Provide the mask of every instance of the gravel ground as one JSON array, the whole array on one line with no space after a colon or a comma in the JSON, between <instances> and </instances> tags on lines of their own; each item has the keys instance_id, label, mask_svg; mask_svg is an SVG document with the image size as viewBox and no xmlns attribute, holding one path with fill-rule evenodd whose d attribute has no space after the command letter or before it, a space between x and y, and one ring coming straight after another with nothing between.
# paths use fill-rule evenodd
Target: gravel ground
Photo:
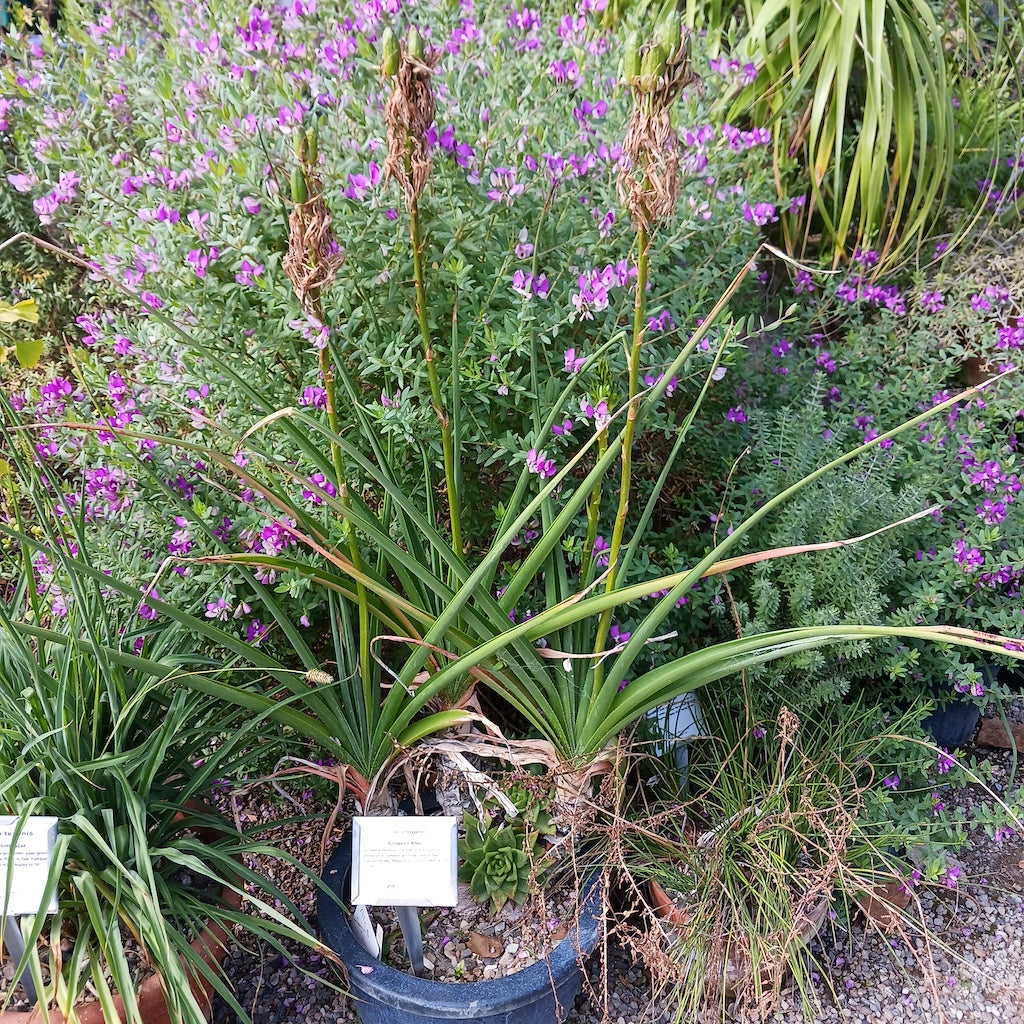
<instances>
[{"instance_id":1,"label":"gravel ground","mask_svg":"<svg viewBox=\"0 0 1024 1024\"><path fill-rule=\"evenodd\" d=\"M962 857L965 873L956 890L925 891L919 901L926 930L905 936L879 934L857 922L849 932L831 924L811 946L820 966L814 993L817 1003L810 1019L819 1024L838 1022L966 1022L972 1024L1021 1021L1024 1010L1024 838L1015 835L996 843L981 835ZM300 949L287 961L273 950L235 948L225 962L239 1002L249 1011L255 1024L312 1024L356 1020L349 1000L322 978L336 978L328 964ZM672 1019L667 1000L653 999L647 977L614 942L608 943L607 964L591 963L584 989L568 1019L569 1024L661 1024ZM724 1015L729 1024L744 1024L763 1019L783 1024L805 1021L800 999L791 985L770 1017ZM294 830L283 829L277 840L301 856L304 841ZM222 1001L215 1003L214 1024L235 1024L237 1018ZM1008 771L1009 756L985 750L1002 774ZM967 806L974 796L968 791L958 797L958 806ZM708 1015L708 1021L723 1019L718 1011Z\"/></svg>"}]
</instances>

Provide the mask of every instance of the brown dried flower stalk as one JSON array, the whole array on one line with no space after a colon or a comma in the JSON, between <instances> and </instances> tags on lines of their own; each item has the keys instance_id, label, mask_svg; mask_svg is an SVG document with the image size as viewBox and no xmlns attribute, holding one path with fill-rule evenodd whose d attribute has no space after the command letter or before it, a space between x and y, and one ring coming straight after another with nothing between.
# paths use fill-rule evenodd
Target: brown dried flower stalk
<instances>
[{"instance_id":1,"label":"brown dried flower stalk","mask_svg":"<svg viewBox=\"0 0 1024 1024\"><path fill-rule=\"evenodd\" d=\"M681 89L700 80L692 71L687 45L681 45L666 62L660 74L637 75L630 83L634 100L623 144L624 159L617 181L620 199L630 212L634 226L649 231L653 225L667 221L674 212L680 193L679 163L680 157L678 133L672 121L671 104Z\"/></svg>"},{"instance_id":2,"label":"brown dried flower stalk","mask_svg":"<svg viewBox=\"0 0 1024 1024\"><path fill-rule=\"evenodd\" d=\"M422 194L429 178L432 164L425 136L435 120L436 107L431 88L431 75L440 58L440 52L427 46L422 59L411 55L407 47L402 44L400 62L393 89L385 104L387 155L383 168L385 179L395 178L402 187L408 204L412 205Z\"/></svg>"},{"instance_id":3,"label":"brown dried flower stalk","mask_svg":"<svg viewBox=\"0 0 1024 1024\"><path fill-rule=\"evenodd\" d=\"M331 282L344 260L344 252L333 235L331 214L323 198L323 186L319 175L305 167L303 173L309 197L305 202L295 202L289 217L289 245L282 266L292 284L303 310L319 317L319 298L323 288Z\"/></svg>"},{"instance_id":4,"label":"brown dried flower stalk","mask_svg":"<svg viewBox=\"0 0 1024 1024\"><path fill-rule=\"evenodd\" d=\"M619 170L618 185L620 199L629 211L635 227L650 230L652 225L667 221L674 212L680 193L679 168L680 158L677 132L666 109L655 113L645 108L635 107L630 117L623 145L624 154L627 159Z\"/></svg>"}]
</instances>

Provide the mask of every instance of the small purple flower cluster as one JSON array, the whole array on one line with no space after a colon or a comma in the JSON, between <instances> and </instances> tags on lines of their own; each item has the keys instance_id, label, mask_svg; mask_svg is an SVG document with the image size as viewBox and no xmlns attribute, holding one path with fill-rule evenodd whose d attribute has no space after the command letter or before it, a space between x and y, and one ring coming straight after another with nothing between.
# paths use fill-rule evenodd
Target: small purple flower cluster
<instances>
[{"instance_id":1,"label":"small purple flower cluster","mask_svg":"<svg viewBox=\"0 0 1024 1024\"><path fill-rule=\"evenodd\" d=\"M572 296L572 304L580 319L593 319L594 312L601 312L609 307L611 289L627 287L637 274L636 267L625 260L621 260L614 264L608 264L602 269L593 268L578 275L577 282L578 289Z\"/></svg>"},{"instance_id":2,"label":"small purple flower cluster","mask_svg":"<svg viewBox=\"0 0 1024 1024\"><path fill-rule=\"evenodd\" d=\"M57 185L47 194L33 201L33 206L42 225L51 224L59 206L73 201L77 194L77 187L81 181L80 177L73 171L61 171Z\"/></svg>"}]
</instances>

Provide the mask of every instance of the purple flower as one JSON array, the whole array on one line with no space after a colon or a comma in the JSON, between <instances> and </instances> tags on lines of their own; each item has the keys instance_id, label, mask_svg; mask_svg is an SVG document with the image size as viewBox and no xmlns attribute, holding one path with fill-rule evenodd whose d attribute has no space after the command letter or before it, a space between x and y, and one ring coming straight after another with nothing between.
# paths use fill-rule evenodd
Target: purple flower
<instances>
[{"instance_id":1,"label":"purple flower","mask_svg":"<svg viewBox=\"0 0 1024 1024\"><path fill-rule=\"evenodd\" d=\"M313 505L318 506L324 503L320 491L332 498L336 496L337 492L334 484L329 481L322 473L316 472L309 477L309 483L319 490L307 489L303 489L302 495L305 500L310 501Z\"/></svg>"},{"instance_id":2,"label":"purple flower","mask_svg":"<svg viewBox=\"0 0 1024 1024\"><path fill-rule=\"evenodd\" d=\"M611 418L606 401L602 400L595 406L585 397L580 403L581 413L581 421L586 422L593 418L596 433L606 429L610 422Z\"/></svg>"},{"instance_id":3,"label":"purple flower","mask_svg":"<svg viewBox=\"0 0 1024 1024\"><path fill-rule=\"evenodd\" d=\"M557 473L557 468L555 464L552 460L548 459L543 451L538 452L535 448L531 448L527 454L527 466L530 471L538 474L543 479L549 478Z\"/></svg>"},{"instance_id":4,"label":"purple flower","mask_svg":"<svg viewBox=\"0 0 1024 1024\"><path fill-rule=\"evenodd\" d=\"M528 230L524 227L520 232L517 243L514 248L515 255L520 259L529 259L534 253L534 246L529 240Z\"/></svg>"},{"instance_id":5,"label":"purple flower","mask_svg":"<svg viewBox=\"0 0 1024 1024\"><path fill-rule=\"evenodd\" d=\"M940 311L945 308L944 298L941 292L935 290L923 292L920 297L920 302L923 309L929 313L935 313Z\"/></svg>"},{"instance_id":6,"label":"purple flower","mask_svg":"<svg viewBox=\"0 0 1024 1024\"><path fill-rule=\"evenodd\" d=\"M938 753L937 760L937 771L941 774L945 774L949 772L955 764L955 758L951 756L945 747Z\"/></svg>"},{"instance_id":7,"label":"purple flower","mask_svg":"<svg viewBox=\"0 0 1024 1024\"><path fill-rule=\"evenodd\" d=\"M898 774L893 774L883 779L883 785L884 787L894 791L898 788L900 781Z\"/></svg>"},{"instance_id":8,"label":"purple flower","mask_svg":"<svg viewBox=\"0 0 1024 1024\"><path fill-rule=\"evenodd\" d=\"M312 343L317 350L322 350L327 347L330 335L330 328L321 322L313 315L307 314L305 318L289 321L288 325L291 329L299 330L304 338Z\"/></svg>"},{"instance_id":9,"label":"purple flower","mask_svg":"<svg viewBox=\"0 0 1024 1024\"><path fill-rule=\"evenodd\" d=\"M299 399L299 405L311 406L318 409L326 408L326 392L324 388L317 386L310 386L305 388Z\"/></svg>"},{"instance_id":10,"label":"purple flower","mask_svg":"<svg viewBox=\"0 0 1024 1024\"><path fill-rule=\"evenodd\" d=\"M150 621L157 619L158 615L157 611L145 602L151 597L155 600L159 601L160 597L157 590L153 589L146 592L144 600L139 606L137 613L139 617L145 620Z\"/></svg>"},{"instance_id":11,"label":"purple flower","mask_svg":"<svg viewBox=\"0 0 1024 1024\"><path fill-rule=\"evenodd\" d=\"M580 371L585 362L585 357L581 356L577 357L575 348L569 348L565 353L564 357L565 363L565 372L575 374Z\"/></svg>"},{"instance_id":12,"label":"purple flower","mask_svg":"<svg viewBox=\"0 0 1024 1024\"><path fill-rule=\"evenodd\" d=\"M264 268L262 264L255 264L243 258L239 271L235 276L235 279L238 284L245 286L251 286L255 284L255 279L262 275Z\"/></svg>"},{"instance_id":13,"label":"purple flower","mask_svg":"<svg viewBox=\"0 0 1024 1024\"><path fill-rule=\"evenodd\" d=\"M798 270L794 286L794 294L812 293L816 290L811 276L809 272L805 270Z\"/></svg>"},{"instance_id":14,"label":"purple flower","mask_svg":"<svg viewBox=\"0 0 1024 1024\"><path fill-rule=\"evenodd\" d=\"M745 220L753 223L759 226L763 226L777 221L778 217L775 205L768 202L762 202L755 204L752 208L745 200L742 205L742 209Z\"/></svg>"},{"instance_id":15,"label":"purple flower","mask_svg":"<svg viewBox=\"0 0 1024 1024\"><path fill-rule=\"evenodd\" d=\"M226 597L222 596L214 602L208 602L206 606L206 617L220 621L226 621L231 611L231 604Z\"/></svg>"},{"instance_id":16,"label":"purple flower","mask_svg":"<svg viewBox=\"0 0 1024 1024\"><path fill-rule=\"evenodd\" d=\"M997 525L1005 520L1007 515L1007 507L1005 503L1001 501L996 501L986 498L981 505L976 507L976 512L986 525Z\"/></svg>"},{"instance_id":17,"label":"purple flower","mask_svg":"<svg viewBox=\"0 0 1024 1024\"><path fill-rule=\"evenodd\" d=\"M533 298L545 298L550 289L550 284L546 276L542 274L537 276L518 268L513 275L511 289L518 294Z\"/></svg>"},{"instance_id":18,"label":"purple flower","mask_svg":"<svg viewBox=\"0 0 1024 1024\"><path fill-rule=\"evenodd\" d=\"M960 538L954 542L954 560L962 569L964 573L970 573L975 571L983 565L985 560L983 555L977 547L968 548L967 542Z\"/></svg>"},{"instance_id":19,"label":"purple flower","mask_svg":"<svg viewBox=\"0 0 1024 1024\"><path fill-rule=\"evenodd\" d=\"M207 269L210 263L218 258L220 253L216 247L212 247L207 251L196 249L190 250L186 256L186 261L193 269L197 277L202 278L206 277Z\"/></svg>"},{"instance_id":20,"label":"purple flower","mask_svg":"<svg viewBox=\"0 0 1024 1024\"><path fill-rule=\"evenodd\" d=\"M515 197L524 191L524 185L516 181L516 172L514 168L508 167L496 167L490 174L489 179L491 187L486 193L489 199L505 203L506 205L511 206Z\"/></svg>"},{"instance_id":21,"label":"purple flower","mask_svg":"<svg viewBox=\"0 0 1024 1024\"><path fill-rule=\"evenodd\" d=\"M33 171L27 174L22 174L12 173L8 174L8 180L12 187L16 190L22 193L29 193L38 183L38 179ZM0 99L0 103L4 102Z\"/></svg>"}]
</instances>

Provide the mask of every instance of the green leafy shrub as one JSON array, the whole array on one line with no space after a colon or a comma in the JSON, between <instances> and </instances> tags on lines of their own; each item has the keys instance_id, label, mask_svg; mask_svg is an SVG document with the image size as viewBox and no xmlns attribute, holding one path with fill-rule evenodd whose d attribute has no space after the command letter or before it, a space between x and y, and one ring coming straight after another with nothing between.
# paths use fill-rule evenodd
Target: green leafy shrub
<instances>
[{"instance_id":1,"label":"green leafy shrub","mask_svg":"<svg viewBox=\"0 0 1024 1024\"><path fill-rule=\"evenodd\" d=\"M79 309L72 367L14 395L37 418L120 427L210 444L232 459L238 442L216 428L292 406L323 417L323 344L359 378L359 390L340 404L338 429L355 428L354 403L387 445L395 474L421 500L433 486L421 473L442 463L442 444L416 314L404 288L414 272L396 185L384 180L384 97L374 49L387 19L378 4L333 4L264 11L231 2L141 9L134 3L109 3L97 17L69 18L61 34L10 40L7 167L50 230L80 252L101 288L102 306ZM439 381L462 446L473 458L457 482L465 512L465 544L478 547L490 536L492 499L507 500L529 451L561 460L576 450L572 434L547 431L531 410L561 402L559 423L581 428L585 408L618 407L626 353L618 338L632 316L629 225L624 224L615 191L628 103L618 80L619 53L592 10L566 17L490 7L466 17L441 5L412 12L445 55L432 77L439 106L430 135L433 171L422 220L422 257L431 274L426 326L446 377ZM323 620L325 601L298 572L263 582L187 560L234 549L276 553L288 538L264 536L271 513L259 496L238 501L219 469L179 448L112 443L103 431L54 428L45 440L46 457L70 491L108 481L109 502L86 501L95 529L94 555L180 606L207 609L249 641L262 637L272 616L263 599L271 588L302 622ZM770 191L763 141L757 134L734 135L718 120L714 90L691 88L677 99L691 166L673 223L651 254L650 319L639 380L656 382L758 240L750 211ZM343 261L318 296L324 322L309 320L284 272L297 137L317 136L316 175ZM639 464L638 487L657 476L676 408L690 408L713 352L708 341L686 376L673 383L664 409L652 412L649 460ZM352 462L352 490L374 501L374 475ZM325 470L308 459L295 469L308 480ZM579 381L570 403L562 394L573 375ZM32 249L22 244L6 252L27 259ZM259 389L259 401L231 376Z\"/></svg>"}]
</instances>

